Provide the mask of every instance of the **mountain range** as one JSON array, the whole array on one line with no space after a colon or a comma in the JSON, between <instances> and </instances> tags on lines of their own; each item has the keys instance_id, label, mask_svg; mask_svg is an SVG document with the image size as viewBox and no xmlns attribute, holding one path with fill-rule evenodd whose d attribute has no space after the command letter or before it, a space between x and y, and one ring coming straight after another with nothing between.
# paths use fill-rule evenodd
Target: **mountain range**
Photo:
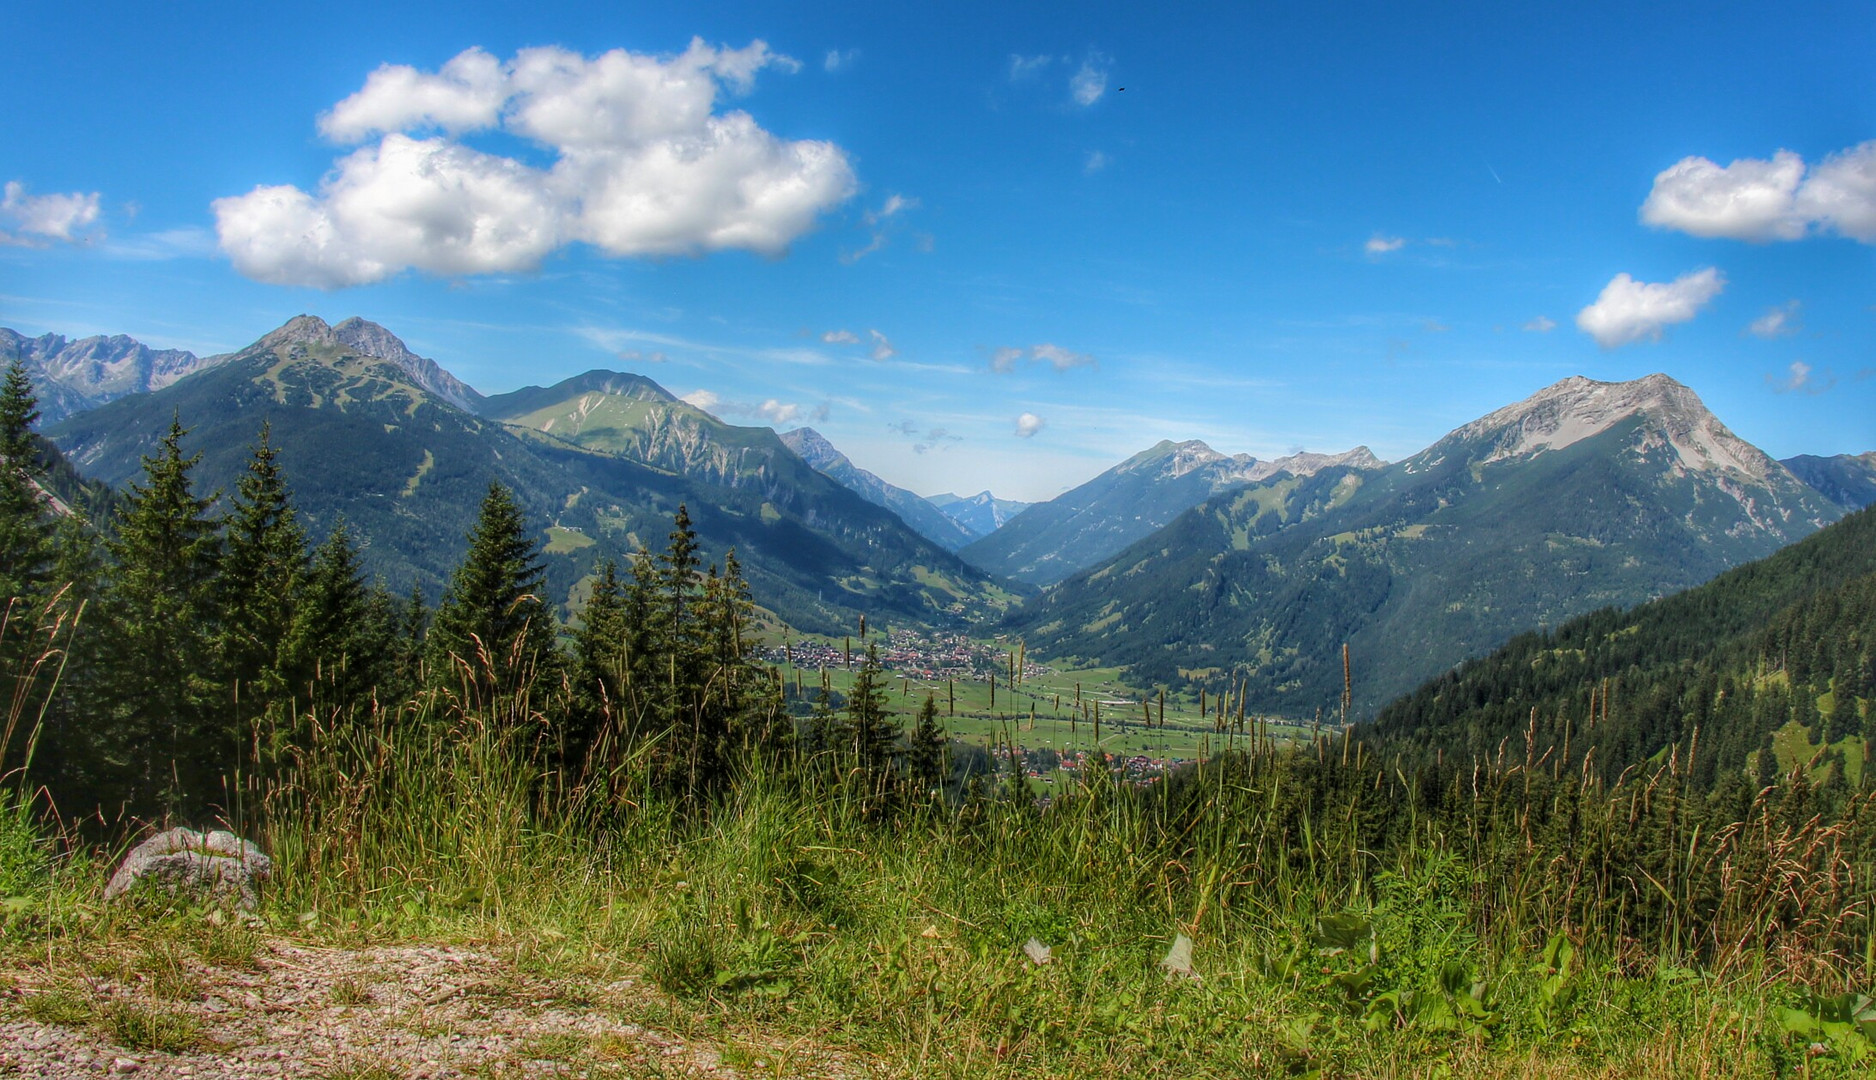
<instances>
[{"instance_id":1,"label":"mountain range","mask_svg":"<svg viewBox=\"0 0 1876 1080\"><path fill-rule=\"evenodd\" d=\"M858 467L817 432L728 425L641 375L595 370L554 384L485 397L378 325L356 318L333 325L302 315L235 353L203 359L118 338L32 338L0 330L0 342L26 360L43 397L75 411L43 429L87 477L120 486L133 479L173 415L188 425L201 489L232 490L265 423L315 538L343 519L359 534L366 565L398 590L417 584L434 598L458 556L488 482L506 483L540 526L550 585L564 615L576 610L596 562L663 547L674 509L686 504L711 559L735 547L759 602L801 631L844 632L860 615L934 625L997 619L1035 654L1126 667L1134 684L1232 690L1251 709L1295 716L1341 700L1341 647L1351 648L1354 717L1530 627L1552 626L1600 606L1626 607L1691 586L1779 548L1876 499L1876 453L1773 460L1728 431L1687 388L1661 374L1622 384L1570 378L1460 428L1404 462L1386 465L1365 449L1266 460L1221 454L1200 441L1159 443L1052 501L1031 505L981 495L919 497Z\"/></svg>"},{"instance_id":2,"label":"mountain range","mask_svg":"<svg viewBox=\"0 0 1876 1080\"><path fill-rule=\"evenodd\" d=\"M1866 452L1861 454L1843 454L1826 457L1802 455L1784 459L1780 462L1797 477L1846 509L1859 509L1876 503L1876 452Z\"/></svg>"},{"instance_id":3,"label":"mountain range","mask_svg":"<svg viewBox=\"0 0 1876 1080\"><path fill-rule=\"evenodd\" d=\"M956 551L981 535L921 496L887 482L870 472L855 465L813 428L803 427L780 434L781 441L811 466L875 504L892 511L917 532L950 551Z\"/></svg>"},{"instance_id":4,"label":"mountain range","mask_svg":"<svg viewBox=\"0 0 1876 1080\"><path fill-rule=\"evenodd\" d=\"M74 340L54 333L31 338L0 326L0 367L19 359L34 383L42 424L46 425L128 395L145 393L165 387L186 376L224 361L227 356L201 357L184 350L159 350L122 335L86 337Z\"/></svg>"},{"instance_id":5,"label":"mountain range","mask_svg":"<svg viewBox=\"0 0 1876 1080\"><path fill-rule=\"evenodd\" d=\"M989 572L1037 585L1054 584L1079 570L1093 566L1170 523L1178 515L1219 492L1282 475L1305 477L1332 466L1372 470L1383 465L1365 446L1337 455L1303 453L1265 463L1249 455L1226 456L1200 441L1173 442L1168 439L1052 500L1032 506L960 552L967 561Z\"/></svg>"},{"instance_id":6,"label":"mountain range","mask_svg":"<svg viewBox=\"0 0 1876 1080\"><path fill-rule=\"evenodd\" d=\"M927 497L927 501L962 526L976 537L985 536L1001 528L1033 504L1014 500L996 498L988 489L968 497L947 493Z\"/></svg>"},{"instance_id":7,"label":"mountain range","mask_svg":"<svg viewBox=\"0 0 1876 1080\"><path fill-rule=\"evenodd\" d=\"M203 454L194 474L199 489L231 491L262 425L268 425L297 504L317 538L343 518L360 535L365 565L400 590L416 584L434 599L462 550L483 493L491 480L506 484L541 528L549 586L570 612L598 559L663 548L677 506L687 505L709 559L735 547L758 601L799 629L834 633L853 626L859 615L932 623L980 617L1014 599L989 578L801 461L768 429L727 425L638 376L603 371L485 399L375 325L352 319L334 326L303 315L195 375L155 391L125 397L45 427L45 433L83 473L119 486L133 479L174 415L191 430L184 449Z\"/></svg>"},{"instance_id":8,"label":"mountain range","mask_svg":"<svg viewBox=\"0 0 1876 1080\"><path fill-rule=\"evenodd\" d=\"M1622 384L1572 377L1464 426L1405 461L1379 469L1332 466L1307 476L1283 475L1222 492L1185 512L1166 527L1048 591L1012 616L1006 628L1025 637L1031 652L1126 666L1135 683L1234 687L1251 709L1294 715L1337 706L1343 693L1342 647L1351 648L1353 716L1361 716L1432 675L1519 633L1607 605L1627 606L1701 583L1723 570L1765 555L1843 516L1845 509L1727 430L1688 388L1661 374Z\"/></svg>"}]
</instances>

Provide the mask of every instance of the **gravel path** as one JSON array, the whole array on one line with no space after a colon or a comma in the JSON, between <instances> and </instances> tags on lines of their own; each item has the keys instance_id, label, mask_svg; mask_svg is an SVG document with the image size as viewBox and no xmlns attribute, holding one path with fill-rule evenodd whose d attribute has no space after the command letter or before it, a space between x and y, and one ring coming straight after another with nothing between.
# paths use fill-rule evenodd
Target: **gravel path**
<instances>
[{"instance_id":1,"label":"gravel path","mask_svg":"<svg viewBox=\"0 0 1876 1080\"><path fill-rule=\"evenodd\" d=\"M39 969L0 973L5 1001L0 1007L0 1075L63 1077L106 1076L363 1080L446 1077L851 1077L871 1075L859 1062L837 1053L739 1034L682 1034L645 1023L645 1015L666 1015L659 992L634 978L603 984L528 975L489 952L457 946L403 946L345 950L270 940L244 966L207 966L189 956L160 977L128 972L117 978L61 978Z\"/></svg>"}]
</instances>

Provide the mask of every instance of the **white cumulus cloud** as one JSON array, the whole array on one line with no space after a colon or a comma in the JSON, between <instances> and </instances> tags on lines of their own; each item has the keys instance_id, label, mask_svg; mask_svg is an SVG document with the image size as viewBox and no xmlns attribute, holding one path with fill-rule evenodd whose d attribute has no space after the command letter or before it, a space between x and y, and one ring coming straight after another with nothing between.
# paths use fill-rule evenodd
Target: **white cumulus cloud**
<instances>
[{"instance_id":1,"label":"white cumulus cloud","mask_svg":"<svg viewBox=\"0 0 1876 1080\"><path fill-rule=\"evenodd\" d=\"M822 342L830 344L858 344L860 339L850 331L845 329L838 329L825 332L821 335Z\"/></svg>"},{"instance_id":2,"label":"white cumulus cloud","mask_svg":"<svg viewBox=\"0 0 1876 1080\"><path fill-rule=\"evenodd\" d=\"M1377 256L1397 251L1404 247L1407 242L1405 238L1392 236L1387 236L1377 232L1364 243L1364 252L1370 256Z\"/></svg>"},{"instance_id":3,"label":"white cumulus cloud","mask_svg":"<svg viewBox=\"0 0 1876 1080\"><path fill-rule=\"evenodd\" d=\"M1831 155L1808 167L1800 154L1780 149L1770 160L1743 158L1723 167L1705 157L1688 156L1657 175L1639 214L1644 224L1709 238L1727 238L1759 242L1799 240L1811 234L1834 232L1864 243L1876 244L1876 139Z\"/></svg>"},{"instance_id":4,"label":"white cumulus cloud","mask_svg":"<svg viewBox=\"0 0 1876 1080\"><path fill-rule=\"evenodd\" d=\"M1746 332L1762 339L1772 339L1797 334L1801 329L1798 319L1800 301L1794 300L1786 304L1770 308L1746 327Z\"/></svg>"},{"instance_id":5,"label":"white cumulus cloud","mask_svg":"<svg viewBox=\"0 0 1876 1080\"><path fill-rule=\"evenodd\" d=\"M1541 315L1523 324L1522 329L1529 332L1548 333L1555 329L1557 325L1555 321Z\"/></svg>"},{"instance_id":6,"label":"white cumulus cloud","mask_svg":"<svg viewBox=\"0 0 1876 1080\"><path fill-rule=\"evenodd\" d=\"M17 180L7 182L4 187L4 197L0 199L0 219L10 222L20 235L16 236L0 230L0 244L9 243L30 245L52 240L75 242L83 239L81 232L96 223L100 215L100 194L96 192L38 195L28 195L24 184Z\"/></svg>"},{"instance_id":7,"label":"white cumulus cloud","mask_svg":"<svg viewBox=\"0 0 1876 1080\"><path fill-rule=\"evenodd\" d=\"M829 141L783 139L761 128L747 112L716 110L721 91L748 92L763 68L798 69L800 65L758 41L742 49L713 48L697 40L675 57L615 50L591 58L559 47L526 48L506 63L479 49L466 50L432 74L399 64L379 67L359 90L318 119L321 133L340 143L368 143L338 160L314 193L289 185L264 186L213 202L221 246L244 275L271 283L335 288L378 281L409 269L448 276L531 269L557 248L580 241L616 257L689 254L736 248L778 255L825 210L851 196L856 180L844 150ZM478 132L497 132L534 142L554 155L547 167L473 148L463 139Z\"/></svg>"},{"instance_id":8,"label":"white cumulus cloud","mask_svg":"<svg viewBox=\"0 0 1876 1080\"><path fill-rule=\"evenodd\" d=\"M1606 285L1595 302L1581 310L1576 317L1576 326L1606 348L1614 348L1644 340L1659 340L1666 326L1690 320L1724 288L1725 280L1717 269L1709 267L1683 275L1668 283L1651 283L1636 281L1627 273L1620 273Z\"/></svg>"},{"instance_id":9,"label":"white cumulus cloud","mask_svg":"<svg viewBox=\"0 0 1876 1080\"><path fill-rule=\"evenodd\" d=\"M1014 434L1020 438L1032 438L1046 426L1045 420L1032 412L1024 412L1015 419Z\"/></svg>"}]
</instances>

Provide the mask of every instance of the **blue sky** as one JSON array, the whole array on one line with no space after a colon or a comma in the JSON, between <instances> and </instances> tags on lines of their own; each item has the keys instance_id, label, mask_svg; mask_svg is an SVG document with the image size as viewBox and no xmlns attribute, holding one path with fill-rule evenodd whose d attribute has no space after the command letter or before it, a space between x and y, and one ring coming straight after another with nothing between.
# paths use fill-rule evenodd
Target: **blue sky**
<instances>
[{"instance_id":1,"label":"blue sky","mask_svg":"<svg viewBox=\"0 0 1876 1080\"><path fill-rule=\"evenodd\" d=\"M1513 5L1154 5L590 4L463 11L461 5L90 5L26 2L9 17L8 103L0 112L0 324L28 333L119 333L204 353L236 349L299 312L373 318L486 393L551 382L596 367L640 371L736 423L812 424L863 466L911 489L1046 499L1164 437L1264 456L1366 444L1389 460L1410 455L1451 428L1571 374L1622 380L1661 370L1692 386L1734 431L1777 456L1876 450L1876 6L1568 5L1548 14Z\"/></svg>"}]
</instances>

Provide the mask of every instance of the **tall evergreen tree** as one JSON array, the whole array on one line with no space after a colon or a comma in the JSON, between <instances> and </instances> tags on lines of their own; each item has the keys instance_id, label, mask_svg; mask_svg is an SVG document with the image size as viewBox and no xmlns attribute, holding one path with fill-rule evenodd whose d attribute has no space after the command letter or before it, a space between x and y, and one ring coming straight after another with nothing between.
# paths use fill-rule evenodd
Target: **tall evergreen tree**
<instances>
[{"instance_id":1,"label":"tall evergreen tree","mask_svg":"<svg viewBox=\"0 0 1876 1080\"><path fill-rule=\"evenodd\" d=\"M470 536L468 552L454 573L435 614L427 642L431 678L452 686L465 676L471 689L480 694L514 690L553 662L555 627L545 596L545 579L537 542L530 537L523 512L505 486L492 481Z\"/></svg>"},{"instance_id":2,"label":"tall evergreen tree","mask_svg":"<svg viewBox=\"0 0 1876 1080\"><path fill-rule=\"evenodd\" d=\"M578 628L574 631L572 665L573 695L570 712L559 738L563 767L580 767L603 730L624 715L628 700L627 684L631 660L628 650L630 631L626 621L626 596L613 559L602 561L590 595L582 610Z\"/></svg>"},{"instance_id":3,"label":"tall evergreen tree","mask_svg":"<svg viewBox=\"0 0 1876 1080\"><path fill-rule=\"evenodd\" d=\"M215 679L211 645L217 636L216 584L221 538L209 511L214 499L195 495L189 473L201 455L183 456L180 443L187 433L176 418L160 440L158 454L144 458L144 482L133 483L107 546L110 560L104 597L103 677L117 706L106 731L98 732L127 779L130 804L144 812L196 810L211 804L221 791L219 779L239 756L240 740Z\"/></svg>"},{"instance_id":4,"label":"tall evergreen tree","mask_svg":"<svg viewBox=\"0 0 1876 1080\"><path fill-rule=\"evenodd\" d=\"M898 731L887 714L887 698L876 644L869 644L864 662L856 675L848 697L845 721L845 735L856 778L863 787L868 809L875 812L885 809L889 794L896 785L894 754Z\"/></svg>"},{"instance_id":5,"label":"tall evergreen tree","mask_svg":"<svg viewBox=\"0 0 1876 1080\"><path fill-rule=\"evenodd\" d=\"M934 695L928 693L920 709L914 728L908 741L907 770L917 795L921 799L929 799L941 789L948 773L946 757L946 732L938 718Z\"/></svg>"},{"instance_id":6,"label":"tall evergreen tree","mask_svg":"<svg viewBox=\"0 0 1876 1080\"><path fill-rule=\"evenodd\" d=\"M282 652L294 629L296 596L309 564L305 536L289 497L267 424L262 424L246 474L238 482L233 507L225 525L226 539L220 578L222 624L217 644L224 675L243 718L257 717L288 688Z\"/></svg>"},{"instance_id":7,"label":"tall evergreen tree","mask_svg":"<svg viewBox=\"0 0 1876 1080\"><path fill-rule=\"evenodd\" d=\"M18 599L28 605L44 600L52 587L50 581L55 555L53 543L54 521L39 483L43 473L32 427L39 415L31 382L21 361L15 359L9 366L0 389L0 612L9 600Z\"/></svg>"},{"instance_id":8,"label":"tall evergreen tree","mask_svg":"<svg viewBox=\"0 0 1876 1080\"><path fill-rule=\"evenodd\" d=\"M292 692L300 702L329 710L346 710L365 705L372 693L393 677L399 614L395 601L383 588L367 588L350 528L341 520L312 556L304 577L282 664Z\"/></svg>"}]
</instances>

